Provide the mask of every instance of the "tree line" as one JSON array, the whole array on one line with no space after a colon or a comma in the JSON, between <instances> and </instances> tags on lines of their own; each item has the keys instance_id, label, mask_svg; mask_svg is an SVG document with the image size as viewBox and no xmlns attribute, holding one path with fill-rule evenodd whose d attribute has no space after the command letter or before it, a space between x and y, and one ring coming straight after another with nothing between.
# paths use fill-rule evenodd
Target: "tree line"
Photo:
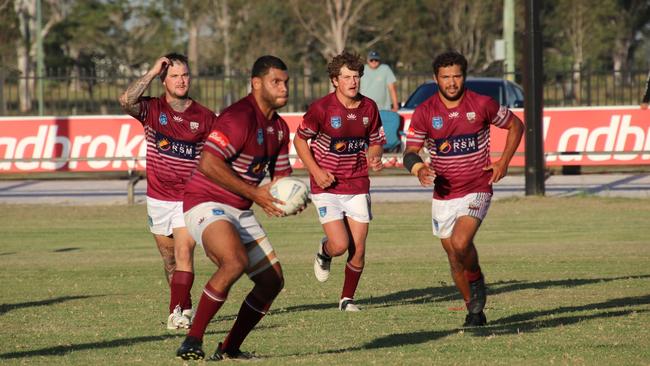
<instances>
[{"instance_id":1,"label":"tree line","mask_svg":"<svg viewBox=\"0 0 650 366\"><path fill-rule=\"evenodd\" d=\"M188 54L193 74L247 75L253 61L260 55L271 54L281 57L293 71L308 75L324 73L324 65L333 56L346 49L365 55L371 49L379 51L385 63L390 64L397 73L431 72L431 60L438 53L451 49L461 51L469 60L469 74L502 72L502 62L495 60L493 49L495 40L502 38L504 0L285 0L172 0L150 1L127 0L0 0L0 65L4 73L22 76L20 97L33 95L36 62L38 26L36 14L37 1L41 1L42 17L40 32L44 47L45 69L64 69L72 77L82 70L92 70L108 75L139 76L160 56L173 50ZM542 5L544 68L579 70L586 66L603 70L621 71L648 67L650 20L650 0L546 0ZM523 67L524 4L515 0L515 57L518 73Z\"/></svg>"}]
</instances>

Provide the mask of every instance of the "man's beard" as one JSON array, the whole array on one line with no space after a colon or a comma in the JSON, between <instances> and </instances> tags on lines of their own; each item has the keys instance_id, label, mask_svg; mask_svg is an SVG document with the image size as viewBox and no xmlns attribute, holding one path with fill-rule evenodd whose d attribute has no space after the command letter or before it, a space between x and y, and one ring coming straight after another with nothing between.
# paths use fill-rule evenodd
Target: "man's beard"
<instances>
[{"instance_id":1,"label":"man's beard","mask_svg":"<svg viewBox=\"0 0 650 366\"><path fill-rule=\"evenodd\" d=\"M459 87L459 92L454 96L453 97L448 95L443 89L440 89L441 94L448 100L451 101L456 101L460 99L463 95L465 90L464 84L460 89Z\"/></svg>"}]
</instances>

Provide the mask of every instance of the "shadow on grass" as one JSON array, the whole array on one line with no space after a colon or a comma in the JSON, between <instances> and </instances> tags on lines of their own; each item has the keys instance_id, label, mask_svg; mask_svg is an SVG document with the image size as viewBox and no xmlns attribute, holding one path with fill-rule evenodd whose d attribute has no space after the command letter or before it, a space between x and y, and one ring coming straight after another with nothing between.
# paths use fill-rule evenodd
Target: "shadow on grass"
<instances>
[{"instance_id":1,"label":"shadow on grass","mask_svg":"<svg viewBox=\"0 0 650 366\"><path fill-rule=\"evenodd\" d=\"M68 252L80 250L82 248L76 247L70 247L66 248L62 248L53 250L52 252L58 253L59 252Z\"/></svg>"},{"instance_id":2,"label":"shadow on grass","mask_svg":"<svg viewBox=\"0 0 650 366\"><path fill-rule=\"evenodd\" d=\"M55 298L37 301L26 302L22 303L8 304L0 304L0 316L12 310L25 308L39 306L47 306L60 303L75 300L106 296L104 295L85 295L83 296L66 296Z\"/></svg>"},{"instance_id":3,"label":"shadow on grass","mask_svg":"<svg viewBox=\"0 0 650 366\"><path fill-rule=\"evenodd\" d=\"M354 302L367 307L380 308L413 304L420 304L430 302L440 302L454 300L461 300L460 294L455 286L444 285L439 287L430 287L404 290L380 296L358 299ZM539 290L557 287L566 287L568 288L615 281L631 279L649 279L650 275L636 275L634 276L623 276L608 278L578 279L571 279L551 280L534 282L516 281L502 281L491 283L487 283L488 289L488 296L523 290L534 289ZM308 311L330 309L338 305L334 302L310 304L291 306L282 308L271 311L275 314L279 314L302 311Z\"/></svg>"},{"instance_id":4,"label":"shadow on grass","mask_svg":"<svg viewBox=\"0 0 650 366\"><path fill-rule=\"evenodd\" d=\"M33 350L0 354L0 359L14 359L41 356L64 356L72 352L78 351L93 350L131 346L142 343L163 341L169 339L173 339L177 338L179 347L186 334L183 332L181 333L145 336L117 339L94 342L54 346ZM206 335L226 334L228 331L207 331ZM254 329L271 329L275 326L259 326Z\"/></svg>"},{"instance_id":5,"label":"shadow on grass","mask_svg":"<svg viewBox=\"0 0 650 366\"><path fill-rule=\"evenodd\" d=\"M646 296L619 298L597 303L574 306L566 306L540 311L536 311L519 314L491 321L487 326L478 328L453 329L436 331L426 331L392 334L380 337L359 346L320 352L315 354L333 354L354 351L370 350L420 344L441 339L450 335L463 331L474 336L485 336L531 333L550 328L571 325L591 320L607 318L629 316L635 313L645 313L650 311L645 308L636 308L636 306L650 305L650 294ZM591 314L579 315L568 315L572 312L595 311ZM286 355L289 356L304 356L308 354ZM544 318L552 315L552 318Z\"/></svg>"}]
</instances>

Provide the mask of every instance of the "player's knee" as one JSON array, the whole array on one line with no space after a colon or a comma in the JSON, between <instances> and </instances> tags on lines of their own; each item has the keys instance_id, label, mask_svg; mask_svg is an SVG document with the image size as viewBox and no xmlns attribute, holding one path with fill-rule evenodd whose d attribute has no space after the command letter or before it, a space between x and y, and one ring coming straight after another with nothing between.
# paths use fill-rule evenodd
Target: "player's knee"
<instances>
[{"instance_id":1,"label":"player's knee","mask_svg":"<svg viewBox=\"0 0 650 366\"><path fill-rule=\"evenodd\" d=\"M350 244L349 240L335 240L329 239L327 245L327 254L328 254L333 257L339 256L343 254L347 251Z\"/></svg>"}]
</instances>

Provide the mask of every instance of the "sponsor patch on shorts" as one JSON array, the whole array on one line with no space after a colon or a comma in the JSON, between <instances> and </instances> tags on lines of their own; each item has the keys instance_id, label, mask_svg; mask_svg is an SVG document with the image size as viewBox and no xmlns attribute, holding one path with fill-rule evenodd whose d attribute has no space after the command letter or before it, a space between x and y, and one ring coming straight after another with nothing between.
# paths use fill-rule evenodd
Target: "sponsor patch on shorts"
<instances>
[{"instance_id":1,"label":"sponsor patch on shorts","mask_svg":"<svg viewBox=\"0 0 650 366\"><path fill-rule=\"evenodd\" d=\"M321 217L325 217L327 213L327 207L319 207L318 209L319 213L320 218Z\"/></svg>"},{"instance_id":2,"label":"sponsor patch on shorts","mask_svg":"<svg viewBox=\"0 0 650 366\"><path fill-rule=\"evenodd\" d=\"M220 216L225 214L224 210L220 209L215 209L217 208L213 209L212 210L212 214L215 216Z\"/></svg>"}]
</instances>

